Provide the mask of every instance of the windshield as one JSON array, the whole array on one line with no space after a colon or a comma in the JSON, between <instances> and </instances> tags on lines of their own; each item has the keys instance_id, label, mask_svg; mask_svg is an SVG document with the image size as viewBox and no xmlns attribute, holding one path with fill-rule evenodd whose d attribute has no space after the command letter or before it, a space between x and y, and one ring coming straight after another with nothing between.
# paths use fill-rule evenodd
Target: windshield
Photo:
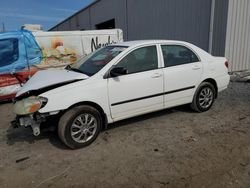
<instances>
[{"instance_id":1,"label":"windshield","mask_svg":"<svg viewBox=\"0 0 250 188\"><path fill-rule=\"evenodd\" d=\"M119 54L127 48L128 47L120 46L107 46L96 51L91 54L90 54L79 61L77 63L67 67L67 69L71 69L70 70L83 73L89 76L91 76L97 73L98 72L113 59Z\"/></svg>"}]
</instances>

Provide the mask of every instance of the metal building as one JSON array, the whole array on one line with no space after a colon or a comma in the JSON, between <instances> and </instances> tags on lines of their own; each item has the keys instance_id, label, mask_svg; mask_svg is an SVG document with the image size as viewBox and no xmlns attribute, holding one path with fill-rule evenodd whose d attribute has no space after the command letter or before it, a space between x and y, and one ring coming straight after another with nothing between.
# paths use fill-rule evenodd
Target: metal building
<instances>
[{"instance_id":1,"label":"metal building","mask_svg":"<svg viewBox=\"0 0 250 188\"><path fill-rule=\"evenodd\" d=\"M52 31L84 30L99 29L119 28L123 30L125 40L154 39L160 39L181 40L190 42L217 56L225 56L229 59L231 71L236 71L250 69L250 10L250 0L96 0L91 4L50 29Z\"/></svg>"}]
</instances>

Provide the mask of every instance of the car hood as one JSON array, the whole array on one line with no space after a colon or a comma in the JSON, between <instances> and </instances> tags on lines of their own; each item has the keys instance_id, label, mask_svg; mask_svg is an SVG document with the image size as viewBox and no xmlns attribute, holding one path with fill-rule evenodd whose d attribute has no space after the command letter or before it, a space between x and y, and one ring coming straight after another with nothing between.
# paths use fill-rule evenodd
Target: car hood
<instances>
[{"instance_id":1,"label":"car hood","mask_svg":"<svg viewBox=\"0 0 250 188\"><path fill-rule=\"evenodd\" d=\"M89 78L87 75L81 73L75 72L68 70L65 69L61 70L50 70L38 71L21 89L17 92L16 97L18 97L21 95L30 91L35 91L40 90L46 88L50 88L46 90L49 90L58 87L77 81L83 80Z\"/></svg>"}]
</instances>

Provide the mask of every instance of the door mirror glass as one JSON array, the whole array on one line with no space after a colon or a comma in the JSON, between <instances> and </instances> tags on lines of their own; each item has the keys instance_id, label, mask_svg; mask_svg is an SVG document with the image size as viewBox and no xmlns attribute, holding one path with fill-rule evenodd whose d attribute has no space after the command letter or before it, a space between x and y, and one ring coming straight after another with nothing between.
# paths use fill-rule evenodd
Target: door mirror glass
<instances>
[{"instance_id":1,"label":"door mirror glass","mask_svg":"<svg viewBox=\"0 0 250 188\"><path fill-rule=\"evenodd\" d=\"M117 77L122 75L126 75L127 73L127 69L123 67L115 67L111 69L110 72L110 77Z\"/></svg>"}]
</instances>

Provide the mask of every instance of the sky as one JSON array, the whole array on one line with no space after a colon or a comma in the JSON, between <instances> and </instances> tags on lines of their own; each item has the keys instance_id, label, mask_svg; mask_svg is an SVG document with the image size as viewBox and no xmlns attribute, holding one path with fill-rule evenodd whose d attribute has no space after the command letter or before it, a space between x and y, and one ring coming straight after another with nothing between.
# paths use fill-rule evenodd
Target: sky
<instances>
[{"instance_id":1,"label":"sky","mask_svg":"<svg viewBox=\"0 0 250 188\"><path fill-rule=\"evenodd\" d=\"M73 14L77 11L83 8L95 0L0 0L1 5L0 8L0 31L2 28L3 22L7 31L14 30L18 30L24 24L39 24L43 26L44 30L48 30L49 29L61 21Z\"/></svg>"}]
</instances>

